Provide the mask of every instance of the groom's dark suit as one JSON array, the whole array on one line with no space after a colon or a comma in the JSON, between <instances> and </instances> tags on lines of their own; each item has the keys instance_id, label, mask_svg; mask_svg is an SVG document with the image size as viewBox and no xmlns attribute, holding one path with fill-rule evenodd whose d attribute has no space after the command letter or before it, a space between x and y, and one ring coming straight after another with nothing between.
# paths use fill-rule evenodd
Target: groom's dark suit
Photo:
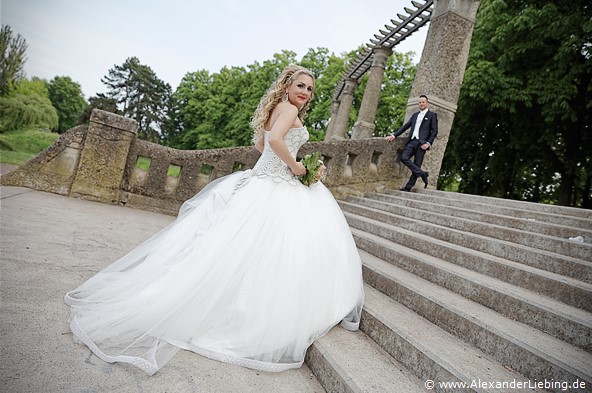
<instances>
[{"instance_id":1,"label":"groom's dark suit","mask_svg":"<svg viewBox=\"0 0 592 393\"><path fill-rule=\"evenodd\" d=\"M400 128L391 135L396 137L402 134L405 130L410 129L409 138L402 153L401 162L411 170L412 174L404 189L408 191L414 186L418 178L422 178L427 185L427 180L428 174L421 169L421 167L425 153L432 145L438 133L438 124L437 113L427 110L419 127L419 139L412 138L419 112L414 113L409 120ZM424 150L420 146L427 143L431 146ZM414 161L410 160L414 155Z\"/></svg>"}]
</instances>

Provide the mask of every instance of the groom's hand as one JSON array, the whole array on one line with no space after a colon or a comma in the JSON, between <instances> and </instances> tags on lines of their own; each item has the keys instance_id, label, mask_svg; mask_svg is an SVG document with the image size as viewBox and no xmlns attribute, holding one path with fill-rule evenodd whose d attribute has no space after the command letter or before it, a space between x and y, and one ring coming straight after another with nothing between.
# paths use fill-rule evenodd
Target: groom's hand
<instances>
[{"instance_id":1,"label":"groom's hand","mask_svg":"<svg viewBox=\"0 0 592 393\"><path fill-rule=\"evenodd\" d=\"M397 138L393 135L389 135L385 137L385 140L388 142L390 142L396 139Z\"/></svg>"}]
</instances>

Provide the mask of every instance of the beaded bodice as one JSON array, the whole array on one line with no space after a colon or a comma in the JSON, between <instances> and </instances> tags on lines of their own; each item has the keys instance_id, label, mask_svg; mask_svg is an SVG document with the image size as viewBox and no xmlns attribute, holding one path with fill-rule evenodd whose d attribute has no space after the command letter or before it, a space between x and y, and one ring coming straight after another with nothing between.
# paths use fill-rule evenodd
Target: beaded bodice
<instances>
[{"instance_id":1,"label":"beaded bodice","mask_svg":"<svg viewBox=\"0 0 592 393\"><path fill-rule=\"evenodd\" d=\"M253 174L257 176L270 176L274 178L286 180L292 183L297 183L298 179L293 174L289 168L275 153L269 144L269 140L270 132L266 131L264 134L264 147L263 152L253 169ZM295 158L300 147L309 140L309 134L305 126L298 128L291 128L285 135L284 140L291 155Z\"/></svg>"}]
</instances>

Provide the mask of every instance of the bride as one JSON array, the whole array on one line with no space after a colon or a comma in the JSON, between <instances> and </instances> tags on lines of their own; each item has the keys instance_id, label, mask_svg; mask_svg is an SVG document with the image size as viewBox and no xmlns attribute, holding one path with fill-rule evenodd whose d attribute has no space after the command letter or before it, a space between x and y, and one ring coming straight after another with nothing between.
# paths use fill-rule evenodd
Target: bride
<instances>
[{"instance_id":1,"label":"bride","mask_svg":"<svg viewBox=\"0 0 592 393\"><path fill-rule=\"evenodd\" d=\"M297 150L309 139L303 121L314 91L314 79L310 70L297 66L288 66L262 98L252 120L255 145L262 155L252 170L237 172L212 182L196 195L183 204L176 220L161 231L66 295L65 302L71 306L70 327L75 336L106 362L128 362L152 375L167 363L179 349L186 349L216 360L260 370L276 372L301 366L308 346L338 323L350 331L358 328L363 300L361 262L346 220L329 190L320 182L308 187L299 182L297 176L306 172L302 163L296 161Z\"/></svg>"}]
</instances>

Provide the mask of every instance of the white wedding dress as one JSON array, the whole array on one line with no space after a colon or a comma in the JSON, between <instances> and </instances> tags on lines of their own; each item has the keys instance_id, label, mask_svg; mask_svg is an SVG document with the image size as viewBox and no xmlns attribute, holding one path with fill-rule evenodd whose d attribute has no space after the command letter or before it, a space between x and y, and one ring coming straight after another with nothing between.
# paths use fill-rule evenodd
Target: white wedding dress
<instances>
[{"instance_id":1,"label":"white wedding dress","mask_svg":"<svg viewBox=\"0 0 592 393\"><path fill-rule=\"evenodd\" d=\"M210 358L255 369L275 372L301 366L308 346L338 323L350 331L358 328L363 300L361 262L346 220L331 193L321 182L307 188L301 184L269 146L266 132L263 154L253 169L228 175L211 183L182 206L176 221L66 295L65 302L71 306L72 315L70 323L73 334L104 361L130 363L153 375L180 349L190 350ZM290 129L284 139L293 157L309 137L305 127Z\"/></svg>"}]
</instances>

